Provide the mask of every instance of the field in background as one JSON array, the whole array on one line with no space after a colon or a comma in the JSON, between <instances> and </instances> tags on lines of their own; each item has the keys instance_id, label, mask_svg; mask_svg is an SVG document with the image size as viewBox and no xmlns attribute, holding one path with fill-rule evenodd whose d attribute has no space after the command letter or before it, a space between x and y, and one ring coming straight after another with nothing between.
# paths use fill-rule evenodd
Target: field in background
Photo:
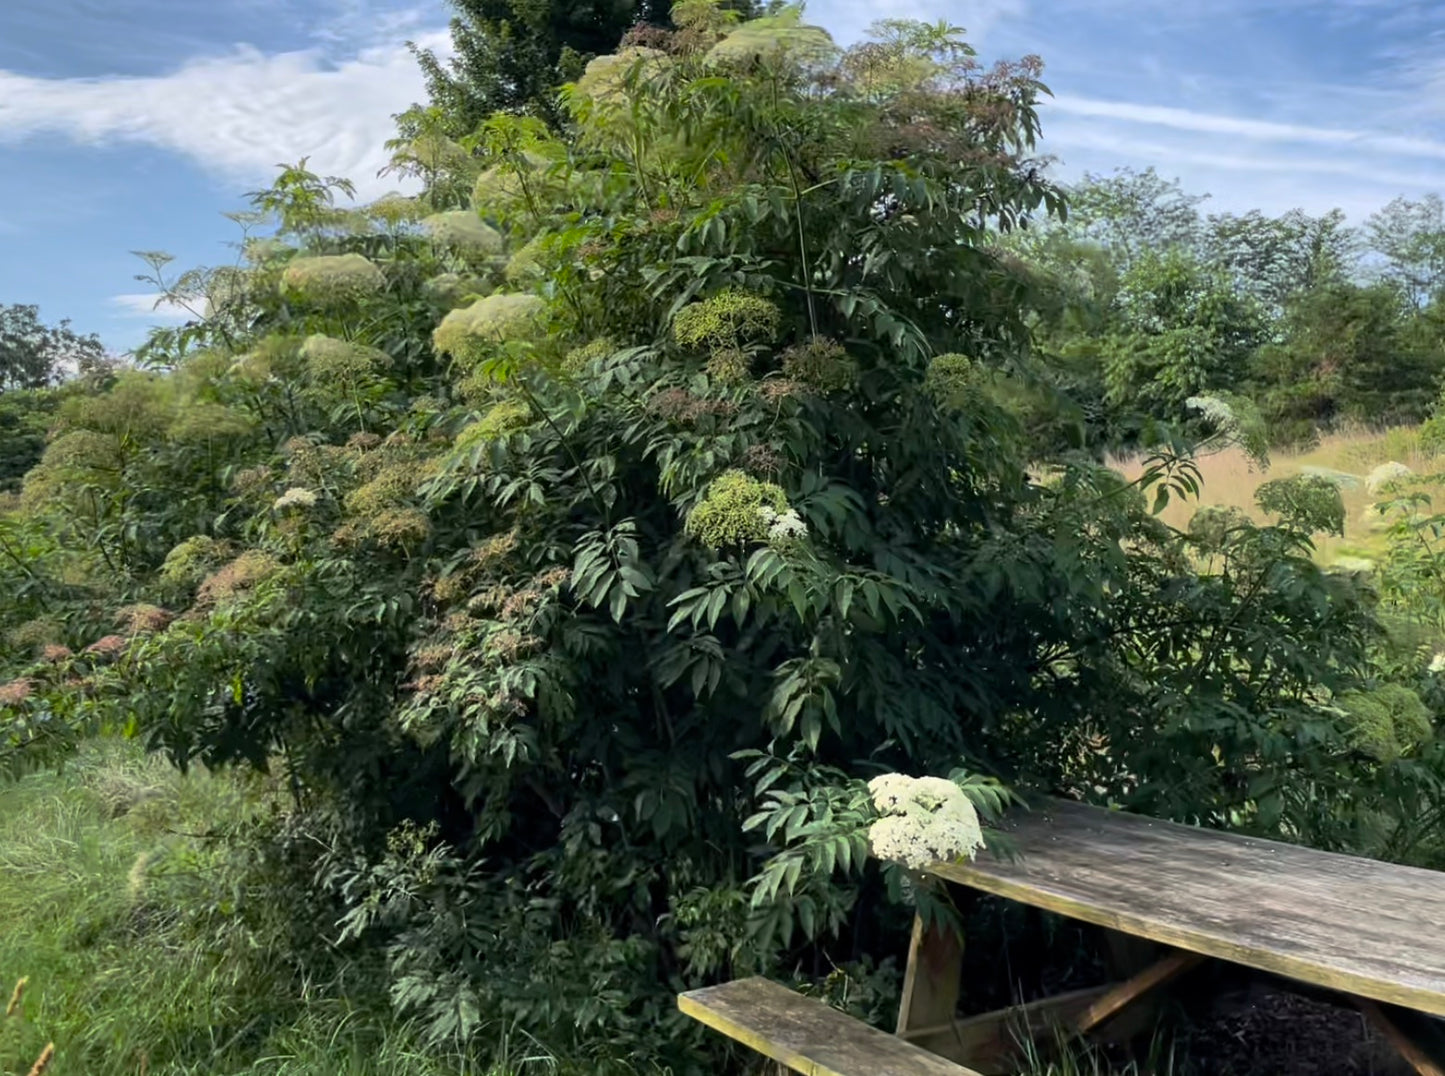
<instances>
[{"instance_id":1,"label":"field in background","mask_svg":"<svg viewBox=\"0 0 1445 1076\"><path fill-rule=\"evenodd\" d=\"M1383 551L1382 518L1371 509L1376 499L1366 490L1365 479L1373 468L1392 461L1404 464L1421 476L1445 471L1445 457L1434 456L1421 450L1418 427L1400 427L1382 431L1356 431L1329 435L1310 451L1298 453L1272 452L1268 469L1263 471L1238 448L1203 457L1198 461L1204 484L1199 501L1171 502L1160 515L1170 525L1184 529L1200 506L1211 505L1239 508L1260 523L1267 519L1255 506L1255 492L1267 480L1321 470L1352 475L1357 481L1341 490L1347 512L1344 537L1322 536L1317 537L1317 559L1324 565L1374 559ZM1132 481L1143 472L1143 461L1116 461L1112 465Z\"/></svg>"}]
</instances>

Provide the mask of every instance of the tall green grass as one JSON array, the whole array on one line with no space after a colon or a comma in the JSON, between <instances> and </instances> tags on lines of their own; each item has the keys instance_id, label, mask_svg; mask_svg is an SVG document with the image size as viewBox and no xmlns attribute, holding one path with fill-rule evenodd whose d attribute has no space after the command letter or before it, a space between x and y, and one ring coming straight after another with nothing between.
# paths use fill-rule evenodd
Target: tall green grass
<instances>
[{"instance_id":1,"label":"tall green grass","mask_svg":"<svg viewBox=\"0 0 1445 1076\"><path fill-rule=\"evenodd\" d=\"M1180 1076L1184 1071L1182 1060L1177 1058L1173 1046L1161 1035L1156 1035L1144 1060L1126 1062L1121 1066L1112 1062L1103 1049L1070 1036L1062 1030L1057 1030L1045 1051L1035 1040L1021 1036L1023 1068L1018 1076Z\"/></svg>"},{"instance_id":2,"label":"tall green grass","mask_svg":"<svg viewBox=\"0 0 1445 1076\"><path fill-rule=\"evenodd\" d=\"M18 979L29 979L15 1013L0 1017L0 1076L25 1076L49 1042L56 1050L45 1076L438 1076L569 1076L586 1070L551 1057L518 1029L492 1029L478 1050L423 1048L418 1036L391 1015L380 989L344 996L331 984L301 981L262 935L231 927L225 843L206 836L265 810L274 794L262 780L196 772L184 777L132 744L112 741L92 744L60 774L37 774L0 787L0 1007Z\"/></svg>"}]
</instances>

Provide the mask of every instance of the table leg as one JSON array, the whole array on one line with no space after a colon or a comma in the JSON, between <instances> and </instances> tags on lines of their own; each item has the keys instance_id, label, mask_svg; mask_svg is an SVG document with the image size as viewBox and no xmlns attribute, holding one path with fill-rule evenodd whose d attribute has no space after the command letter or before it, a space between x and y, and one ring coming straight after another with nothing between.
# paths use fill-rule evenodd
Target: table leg
<instances>
[{"instance_id":1,"label":"table leg","mask_svg":"<svg viewBox=\"0 0 1445 1076\"><path fill-rule=\"evenodd\" d=\"M1421 1076L1445 1076L1445 1069L1438 1064L1395 1023L1380 1005L1370 1000L1358 999L1357 1004L1369 1021L1375 1025L1396 1050L1414 1069Z\"/></svg>"},{"instance_id":2,"label":"table leg","mask_svg":"<svg viewBox=\"0 0 1445 1076\"><path fill-rule=\"evenodd\" d=\"M897 1029L899 1035L911 1030L946 1024L954 1019L958 1005L964 941L960 933L937 921L926 927L921 916L916 915L910 941Z\"/></svg>"}]
</instances>

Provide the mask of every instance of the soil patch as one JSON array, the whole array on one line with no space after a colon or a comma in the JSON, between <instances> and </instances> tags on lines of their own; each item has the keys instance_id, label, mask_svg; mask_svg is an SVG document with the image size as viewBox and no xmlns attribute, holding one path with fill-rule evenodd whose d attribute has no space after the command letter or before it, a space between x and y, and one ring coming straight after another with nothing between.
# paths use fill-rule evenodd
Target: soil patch
<instances>
[{"instance_id":1,"label":"soil patch","mask_svg":"<svg viewBox=\"0 0 1445 1076\"><path fill-rule=\"evenodd\" d=\"M1187 1015L1176 1038L1178 1055L1188 1058L1188 1071L1196 1076L1388 1076L1413 1076L1413 1070L1358 1010L1288 993L1266 984L1253 983L1217 995L1206 1006Z\"/></svg>"}]
</instances>

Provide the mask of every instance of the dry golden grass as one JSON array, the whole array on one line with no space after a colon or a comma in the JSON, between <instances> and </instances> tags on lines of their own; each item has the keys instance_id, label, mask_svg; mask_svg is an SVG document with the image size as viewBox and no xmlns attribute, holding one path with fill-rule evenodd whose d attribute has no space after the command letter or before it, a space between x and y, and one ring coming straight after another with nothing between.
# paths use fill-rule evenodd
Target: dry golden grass
<instances>
[{"instance_id":1,"label":"dry golden grass","mask_svg":"<svg viewBox=\"0 0 1445 1076\"><path fill-rule=\"evenodd\" d=\"M1318 560L1325 565L1346 557L1373 559L1380 551L1382 542L1377 515L1370 509L1376 499L1366 488L1365 479L1373 468L1390 461L1402 463L1421 476L1445 471L1445 460L1421 451L1417 427L1401 427L1381 431L1359 430L1332 433L1308 452L1272 454L1268 470L1262 470L1237 448L1198 459L1203 485L1199 501L1172 501L1160 515L1164 521L1183 530L1200 506L1213 505L1238 508L1260 523L1266 518L1255 505L1255 493L1265 481L1304 473L1307 468L1320 468L1354 475L1358 483L1341 491L1347 513L1344 537L1322 536L1317 537ZM1132 481L1143 473L1143 460L1111 461L1111 465Z\"/></svg>"}]
</instances>

